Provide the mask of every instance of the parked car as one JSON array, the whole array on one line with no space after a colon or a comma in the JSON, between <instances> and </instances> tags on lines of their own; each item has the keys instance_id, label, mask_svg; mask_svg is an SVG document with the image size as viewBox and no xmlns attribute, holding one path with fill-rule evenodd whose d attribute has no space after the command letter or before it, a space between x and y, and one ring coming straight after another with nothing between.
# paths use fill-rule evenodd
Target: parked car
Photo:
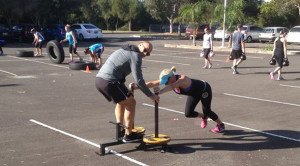
<instances>
[{"instance_id":1,"label":"parked car","mask_svg":"<svg viewBox=\"0 0 300 166\"><path fill-rule=\"evenodd\" d=\"M3 24L0 24L0 40L3 40L8 41L12 39L12 33L10 29L8 28L9 27Z\"/></svg>"},{"instance_id":2,"label":"parked car","mask_svg":"<svg viewBox=\"0 0 300 166\"><path fill-rule=\"evenodd\" d=\"M203 38L204 32L205 27L209 27L209 24L199 24L196 29L194 25L188 25L186 28L185 32L185 36L190 39L193 39L193 32L195 28L196 30L196 38L194 39L199 39ZM214 33L215 29L213 28L212 27L211 32Z\"/></svg>"},{"instance_id":3,"label":"parked car","mask_svg":"<svg viewBox=\"0 0 300 166\"><path fill-rule=\"evenodd\" d=\"M263 30L264 29L260 27L255 25L244 25L243 28L242 33L246 34L245 35L244 37L246 41L246 42L259 41L259 35Z\"/></svg>"},{"instance_id":4,"label":"parked car","mask_svg":"<svg viewBox=\"0 0 300 166\"><path fill-rule=\"evenodd\" d=\"M268 27L264 28L263 32L259 34L259 42L274 42L274 41L278 36L279 38L280 32L281 30L285 30L288 34L289 30L289 29L285 27Z\"/></svg>"},{"instance_id":5,"label":"parked car","mask_svg":"<svg viewBox=\"0 0 300 166\"><path fill-rule=\"evenodd\" d=\"M32 42L34 37L33 36L32 32L31 34L31 29L34 28L38 31L40 32L40 28L39 27L32 24L19 24L21 25L16 25L12 27L12 33L13 39L18 41L21 42Z\"/></svg>"},{"instance_id":6,"label":"parked car","mask_svg":"<svg viewBox=\"0 0 300 166\"><path fill-rule=\"evenodd\" d=\"M80 23L76 23L78 24L73 24L71 25L71 29L72 29L76 30L77 36L78 34L78 39L82 41L82 40L87 39L92 39L103 38L102 30L94 25L92 24Z\"/></svg>"},{"instance_id":7,"label":"parked car","mask_svg":"<svg viewBox=\"0 0 300 166\"><path fill-rule=\"evenodd\" d=\"M291 29L290 30L287 36L287 42L290 43L300 43L300 26L296 26Z\"/></svg>"},{"instance_id":8,"label":"parked car","mask_svg":"<svg viewBox=\"0 0 300 166\"><path fill-rule=\"evenodd\" d=\"M65 29L65 25L63 24L52 24L50 25L45 27L42 31L43 37L44 35L45 40L57 40L59 41L65 39L65 33L66 35Z\"/></svg>"},{"instance_id":9,"label":"parked car","mask_svg":"<svg viewBox=\"0 0 300 166\"><path fill-rule=\"evenodd\" d=\"M216 30L215 29L214 38L214 39L218 40L222 40L223 38L223 30L224 29L220 28ZM225 40L229 40L230 36L230 32L225 30Z\"/></svg>"}]
</instances>

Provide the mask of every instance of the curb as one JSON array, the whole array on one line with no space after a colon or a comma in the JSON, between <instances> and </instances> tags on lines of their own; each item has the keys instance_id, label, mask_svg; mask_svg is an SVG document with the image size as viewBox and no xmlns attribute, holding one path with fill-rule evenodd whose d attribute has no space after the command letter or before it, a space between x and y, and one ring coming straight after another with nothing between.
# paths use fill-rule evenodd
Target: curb
<instances>
[{"instance_id":1,"label":"curb","mask_svg":"<svg viewBox=\"0 0 300 166\"><path fill-rule=\"evenodd\" d=\"M201 46L185 45L179 45L169 44L165 44L164 47L172 48L176 48L193 49L202 50L202 48ZM262 54L266 54L271 55L273 54L273 51L266 51L261 49L255 48L247 48L246 46L246 53ZM224 48L218 47L214 47L214 51L219 52L231 52L231 48L225 47ZM288 51L288 55L300 55L300 51Z\"/></svg>"}]
</instances>

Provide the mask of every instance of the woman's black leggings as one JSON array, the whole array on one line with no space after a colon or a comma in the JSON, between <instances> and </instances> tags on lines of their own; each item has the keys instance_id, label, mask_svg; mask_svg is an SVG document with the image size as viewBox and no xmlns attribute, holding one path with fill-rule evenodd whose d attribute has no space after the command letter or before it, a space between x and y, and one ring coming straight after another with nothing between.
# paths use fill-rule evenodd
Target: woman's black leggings
<instances>
[{"instance_id":1,"label":"woman's black leggings","mask_svg":"<svg viewBox=\"0 0 300 166\"><path fill-rule=\"evenodd\" d=\"M211 110L212 92L211 88L209 84L205 84L207 85L205 91L202 92L201 97L198 97L188 96L186 103L185 110L185 116L188 118L194 118L198 116L198 112L195 111L195 109L200 100L201 100L203 112L205 117L208 117L215 121L216 120L218 119L218 115L214 112ZM199 93L201 93L200 91Z\"/></svg>"}]
</instances>

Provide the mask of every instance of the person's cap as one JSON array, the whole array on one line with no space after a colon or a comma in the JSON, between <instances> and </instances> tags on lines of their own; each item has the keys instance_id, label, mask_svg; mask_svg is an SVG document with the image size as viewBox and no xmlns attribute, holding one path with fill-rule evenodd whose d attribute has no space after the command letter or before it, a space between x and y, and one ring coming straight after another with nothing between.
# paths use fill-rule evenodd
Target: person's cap
<instances>
[{"instance_id":1,"label":"person's cap","mask_svg":"<svg viewBox=\"0 0 300 166\"><path fill-rule=\"evenodd\" d=\"M174 75L173 71L170 70L170 69L166 69L162 71L160 75L160 85L166 84L167 83L169 78L173 75Z\"/></svg>"},{"instance_id":2,"label":"person's cap","mask_svg":"<svg viewBox=\"0 0 300 166\"><path fill-rule=\"evenodd\" d=\"M33 29L32 27L31 32L36 31L34 27Z\"/></svg>"},{"instance_id":3,"label":"person's cap","mask_svg":"<svg viewBox=\"0 0 300 166\"><path fill-rule=\"evenodd\" d=\"M237 27L238 28L242 28L244 26L242 24L238 24Z\"/></svg>"}]
</instances>

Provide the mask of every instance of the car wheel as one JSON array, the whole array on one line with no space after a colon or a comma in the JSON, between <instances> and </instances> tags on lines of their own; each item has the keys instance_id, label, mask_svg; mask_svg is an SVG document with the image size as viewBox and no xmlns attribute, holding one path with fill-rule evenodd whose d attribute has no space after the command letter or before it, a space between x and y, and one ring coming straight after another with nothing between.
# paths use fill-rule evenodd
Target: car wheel
<instances>
[{"instance_id":1,"label":"car wheel","mask_svg":"<svg viewBox=\"0 0 300 166\"><path fill-rule=\"evenodd\" d=\"M249 43L252 42L252 37L251 36L247 37L247 40L245 40Z\"/></svg>"},{"instance_id":2,"label":"car wheel","mask_svg":"<svg viewBox=\"0 0 300 166\"><path fill-rule=\"evenodd\" d=\"M32 51L19 50L18 49L15 53L17 57L33 57L34 56L34 52Z\"/></svg>"},{"instance_id":3,"label":"car wheel","mask_svg":"<svg viewBox=\"0 0 300 166\"><path fill-rule=\"evenodd\" d=\"M69 68L72 70L86 70L86 69L88 65L90 70L95 70L96 68L96 63L88 61L75 61L70 63L69 64Z\"/></svg>"},{"instance_id":4,"label":"car wheel","mask_svg":"<svg viewBox=\"0 0 300 166\"><path fill-rule=\"evenodd\" d=\"M81 33L79 36L79 40L82 41L84 40L84 37Z\"/></svg>"},{"instance_id":5,"label":"car wheel","mask_svg":"<svg viewBox=\"0 0 300 166\"><path fill-rule=\"evenodd\" d=\"M55 40L52 40L48 42L46 46L46 49L48 53L49 59L54 63L59 64L63 62L65 57L64 51L62 46L59 42Z\"/></svg>"}]
</instances>

